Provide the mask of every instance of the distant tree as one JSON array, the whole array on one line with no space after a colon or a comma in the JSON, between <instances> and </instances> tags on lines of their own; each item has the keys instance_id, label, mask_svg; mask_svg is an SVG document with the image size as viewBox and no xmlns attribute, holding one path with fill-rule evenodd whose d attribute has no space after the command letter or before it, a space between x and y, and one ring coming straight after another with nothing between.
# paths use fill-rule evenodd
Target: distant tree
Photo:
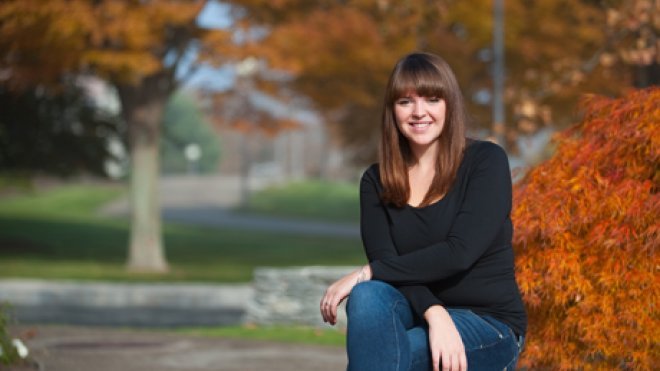
<instances>
[{"instance_id":1,"label":"distant tree","mask_svg":"<svg viewBox=\"0 0 660 371\"><path fill-rule=\"evenodd\" d=\"M108 150L107 138L111 136L122 138L120 117L97 109L77 85L67 84L55 93L37 88L17 92L9 90L0 86L0 171L6 175L54 174L61 176L69 176L83 172L105 176L104 163L113 157Z\"/></svg>"},{"instance_id":2,"label":"distant tree","mask_svg":"<svg viewBox=\"0 0 660 371\"><path fill-rule=\"evenodd\" d=\"M408 1L348 1L331 0L313 1L291 0L275 1L261 0L245 0L238 4L236 13L246 29L246 41L241 45L243 55L264 58L269 68L290 73L291 80L284 90L280 80L261 79L257 82L261 89L283 95L294 94L307 98L311 107L321 115L329 130L358 160L369 161L376 148L375 135L383 92L389 72L394 62L405 53L418 49L425 49L433 51L452 50L449 59L459 60L462 55L460 45L451 35L450 28L442 24L445 1L412 0Z\"/></svg>"},{"instance_id":3,"label":"distant tree","mask_svg":"<svg viewBox=\"0 0 660 371\"><path fill-rule=\"evenodd\" d=\"M294 77L288 87L308 99L357 160L372 161L376 146L374 133L377 129L385 82L394 62L405 53L420 50L435 52L445 57L456 72L475 121L475 129L488 129L491 124L491 109L487 98L481 103L475 97L492 89L491 52L493 21L492 0L412 0L408 1L372 0L339 1L333 0L306 1L302 0L243 0L238 5L237 15L245 29L244 55L264 57L271 68L287 71ZM656 47L657 23L651 15L658 12L658 4L647 0L569 1L543 0L506 0L505 28L506 48L506 93L508 130L512 141L520 133L536 132L545 125L566 126L574 119L575 103L585 91L611 95L635 84L630 63L651 63L658 60Z\"/></svg>"},{"instance_id":4,"label":"distant tree","mask_svg":"<svg viewBox=\"0 0 660 371\"><path fill-rule=\"evenodd\" d=\"M162 161L161 172L166 173L184 173L190 170L200 173L216 172L220 155L220 146L217 134L190 94L184 91L180 91L170 97L163 115L163 135L161 139L160 149ZM200 158L196 161L195 168L191 169L184 152L190 145L197 146L200 150Z\"/></svg>"},{"instance_id":5,"label":"distant tree","mask_svg":"<svg viewBox=\"0 0 660 371\"><path fill-rule=\"evenodd\" d=\"M534 134L545 127L565 128L575 121L576 104L584 93L593 93L611 96L619 94L626 88L651 86L660 83L658 72L659 51L657 45L660 22L656 19L660 11L660 2L647 0L584 0L568 1L546 0L506 0L505 21L507 132L511 143L520 135ZM449 10L448 19L463 30L467 47L484 56L486 62L490 60L490 47L493 19L492 14L492 0L472 0L468 1L454 1ZM468 86L490 89L488 63L475 63L472 67L477 67ZM488 121L488 111L473 105L472 110L481 120Z\"/></svg>"},{"instance_id":6,"label":"distant tree","mask_svg":"<svg viewBox=\"0 0 660 371\"><path fill-rule=\"evenodd\" d=\"M225 51L232 48L232 30L213 30L202 28L196 18L208 1L198 0L5 0L0 3L0 83L6 88L14 90L27 89L37 86L49 89L56 89L63 76L70 76L84 73L101 77L115 88L120 98L123 119L126 124L131 162L130 197L132 209L128 264L130 270L149 272L161 272L169 270L162 243L160 213L157 195L157 175L159 171L159 142L163 112L168 99L182 81L204 63L219 64L226 62Z\"/></svg>"},{"instance_id":7,"label":"distant tree","mask_svg":"<svg viewBox=\"0 0 660 371\"><path fill-rule=\"evenodd\" d=\"M583 101L584 117L581 123L556 136L557 153L545 163L531 170L515 187L512 217L516 228L514 240L517 262L517 278L529 310L528 342L523 353L522 364L531 369L568 369L603 370L622 369L649 370L656 369L660 358L660 326L657 303L660 292L657 249L660 243L660 91L658 87L630 92L620 99L589 96Z\"/></svg>"}]
</instances>

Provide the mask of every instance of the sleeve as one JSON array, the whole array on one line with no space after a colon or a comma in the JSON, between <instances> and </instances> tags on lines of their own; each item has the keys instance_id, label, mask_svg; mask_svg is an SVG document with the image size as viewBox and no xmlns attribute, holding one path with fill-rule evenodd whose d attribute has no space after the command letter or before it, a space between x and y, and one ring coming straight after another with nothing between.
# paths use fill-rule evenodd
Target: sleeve
<instances>
[{"instance_id":1,"label":"sleeve","mask_svg":"<svg viewBox=\"0 0 660 371\"><path fill-rule=\"evenodd\" d=\"M391 237L388 217L379 196L377 176L373 176L376 169L372 168L364 174L360 184L360 206L361 236L367 257L370 263L384 259L396 257L398 253ZM441 301L424 285L410 285L404 286L394 285L408 300L416 313L422 318L425 311L432 305L442 305Z\"/></svg>"},{"instance_id":2,"label":"sleeve","mask_svg":"<svg viewBox=\"0 0 660 371\"><path fill-rule=\"evenodd\" d=\"M441 280L468 269L479 259L496 237L502 225L510 214L512 194L510 172L506 153L497 145L489 143L475 154L474 164L467 173L468 178L464 198L446 240L440 242L401 256L383 256L371 264L373 278L393 284L404 285L417 285Z\"/></svg>"}]
</instances>

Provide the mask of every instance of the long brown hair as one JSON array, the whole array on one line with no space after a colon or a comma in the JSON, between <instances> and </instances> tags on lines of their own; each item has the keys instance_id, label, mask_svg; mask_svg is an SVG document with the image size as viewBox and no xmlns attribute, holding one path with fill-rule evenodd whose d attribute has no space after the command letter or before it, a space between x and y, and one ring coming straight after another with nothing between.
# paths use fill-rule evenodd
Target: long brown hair
<instances>
[{"instance_id":1,"label":"long brown hair","mask_svg":"<svg viewBox=\"0 0 660 371\"><path fill-rule=\"evenodd\" d=\"M453 183L462 158L466 144L465 135L467 117L461 92L454 74L448 64L441 57L427 53L413 53L405 56L397 62L392 72L386 89L382 114L382 134L379 152L379 166L381 182L383 187L382 200L401 208L406 205L410 196L410 188L407 169L413 164L414 160L408 141L399 130L395 119L394 108L395 102L409 92L416 92L419 96L436 97L444 100L446 105L445 123L439 138L439 148L434 179L420 206L426 206L447 193Z\"/></svg>"}]
</instances>

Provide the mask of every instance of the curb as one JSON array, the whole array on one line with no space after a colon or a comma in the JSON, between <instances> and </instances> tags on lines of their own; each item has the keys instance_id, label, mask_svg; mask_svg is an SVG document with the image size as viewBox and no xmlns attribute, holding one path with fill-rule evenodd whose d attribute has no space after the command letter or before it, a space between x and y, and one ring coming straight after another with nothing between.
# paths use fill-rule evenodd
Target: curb
<instances>
[{"instance_id":1,"label":"curb","mask_svg":"<svg viewBox=\"0 0 660 371\"><path fill-rule=\"evenodd\" d=\"M158 327L181 326L226 325L242 323L247 304L252 299L253 290L250 284L213 285L207 284L120 283L61 281L51 281L28 279L0 279L0 302L9 302L11 315L22 323L62 323L69 324Z\"/></svg>"}]
</instances>

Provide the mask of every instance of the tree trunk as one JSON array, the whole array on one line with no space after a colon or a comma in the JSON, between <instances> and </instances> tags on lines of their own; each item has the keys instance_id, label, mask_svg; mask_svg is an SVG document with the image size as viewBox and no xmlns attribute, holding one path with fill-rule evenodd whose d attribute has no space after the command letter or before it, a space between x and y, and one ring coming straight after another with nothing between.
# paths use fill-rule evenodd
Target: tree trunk
<instances>
[{"instance_id":1,"label":"tree trunk","mask_svg":"<svg viewBox=\"0 0 660 371\"><path fill-rule=\"evenodd\" d=\"M164 254L161 235L160 204L158 196L158 184L159 162L158 142L144 135L144 131L158 129L156 122L144 122L139 124L133 121L129 130L131 138L131 168L130 191L131 215L131 225L128 268L133 271L163 272L168 270Z\"/></svg>"},{"instance_id":2,"label":"tree trunk","mask_svg":"<svg viewBox=\"0 0 660 371\"><path fill-rule=\"evenodd\" d=\"M167 74L162 73L145 79L138 85L120 85L118 90L122 103L123 113L128 126L131 160L130 188L131 218L130 240L128 262L128 269L132 271L157 273L168 271L168 265L165 257L161 234L161 219L158 192L159 160L159 141L163 111L171 90L172 81Z\"/></svg>"}]
</instances>

